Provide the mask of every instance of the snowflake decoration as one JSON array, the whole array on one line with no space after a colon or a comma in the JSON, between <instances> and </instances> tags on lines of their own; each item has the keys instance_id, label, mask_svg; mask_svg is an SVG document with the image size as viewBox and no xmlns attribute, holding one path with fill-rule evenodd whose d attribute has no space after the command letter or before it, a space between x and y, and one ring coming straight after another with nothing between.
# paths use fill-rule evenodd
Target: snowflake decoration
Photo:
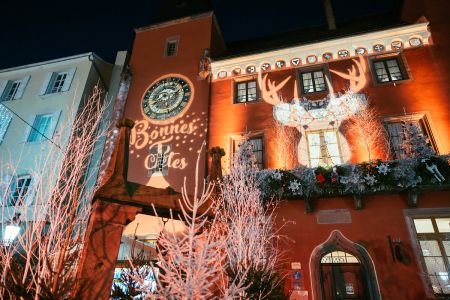
<instances>
[{"instance_id":1,"label":"snowflake decoration","mask_svg":"<svg viewBox=\"0 0 450 300\"><path fill-rule=\"evenodd\" d=\"M365 180L369 186L373 186L377 181L375 177L376 176L370 175L366 175L364 178Z\"/></svg>"},{"instance_id":2,"label":"snowflake decoration","mask_svg":"<svg viewBox=\"0 0 450 300\"><path fill-rule=\"evenodd\" d=\"M384 175L388 175L387 174L390 170L388 164L384 163L382 163L375 167L377 168L379 173Z\"/></svg>"},{"instance_id":3,"label":"snowflake decoration","mask_svg":"<svg viewBox=\"0 0 450 300\"><path fill-rule=\"evenodd\" d=\"M272 174L272 178L274 178L276 180L281 180L282 176L282 173L281 172L277 170L278 171L273 172Z\"/></svg>"},{"instance_id":4,"label":"snowflake decoration","mask_svg":"<svg viewBox=\"0 0 450 300\"><path fill-rule=\"evenodd\" d=\"M340 180L340 183L344 184L348 184L349 182L350 181L348 176L341 176L339 180Z\"/></svg>"},{"instance_id":5,"label":"snowflake decoration","mask_svg":"<svg viewBox=\"0 0 450 300\"><path fill-rule=\"evenodd\" d=\"M300 190L301 186L301 184L297 181L291 181L289 185L289 189L293 192L295 193L295 192Z\"/></svg>"}]
</instances>

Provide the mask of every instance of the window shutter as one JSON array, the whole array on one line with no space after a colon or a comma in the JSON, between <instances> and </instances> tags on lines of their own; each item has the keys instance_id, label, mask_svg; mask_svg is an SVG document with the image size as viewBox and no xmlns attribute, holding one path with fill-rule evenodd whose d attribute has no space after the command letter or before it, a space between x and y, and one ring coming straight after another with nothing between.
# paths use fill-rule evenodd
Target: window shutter
<instances>
[{"instance_id":1,"label":"window shutter","mask_svg":"<svg viewBox=\"0 0 450 300\"><path fill-rule=\"evenodd\" d=\"M1 176L0 187L0 192L2 196L1 198L0 196L0 205L3 207L7 205L7 200L9 197L10 189L10 185L12 181L13 177L13 176L9 174L5 174Z\"/></svg>"},{"instance_id":2,"label":"window shutter","mask_svg":"<svg viewBox=\"0 0 450 300\"><path fill-rule=\"evenodd\" d=\"M47 93L48 87L54 75L54 73L50 72L48 73L47 73L44 79L43 84L41 87L41 89L39 95L45 95Z\"/></svg>"},{"instance_id":3,"label":"window shutter","mask_svg":"<svg viewBox=\"0 0 450 300\"><path fill-rule=\"evenodd\" d=\"M65 80L61 91L64 92L69 90L70 88L71 83L73 79L76 69L75 67L68 70L67 76Z\"/></svg>"},{"instance_id":4,"label":"window shutter","mask_svg":"<svg viewBox=\"0 0 450 300\"><path fill-rule=\"evenodd\" d=\"M17 91L14 97L14 99L18 99L22 98L24 91L30 79L30 77L29 75L24 77L21 80L21 82Z\"/></svg>"},{"instance_id":5,"label":"window shutter","mask_svg":"<svg viewBox=\"0 0 450 300\"><path fill-rule=\"evenodd\" d=\"M33 186L35 183L35 178L30 173L30 182L27 188L27 190L26 194L23 198L23 205L31 205L33 204L36 193L35 189Z\"/></svg>"},{"instance_id":6,"label":"window shutter","mask_svg":"<svg viewBox=\"0 0 450 300\"><path fill-rule=\"evenodd\" d=\"M9 80L4 80L6 81L1 82L0 87L0 102L1 100L3 97L2 97L7 85L8 81Z\"/></svg>"},{"instance_id":7,"label":"window shutter","mask_svg":"<svg viewBox=\"0 0 450 300\"><path fill-rule=\"evenodd\" d=\"M5 135L10 123L12 119L12 114L4 107L0 103L0 145L3 140L4 136Z\"/></svg>"},{"instance_id":8,"label":"window shutter","mask_svg":"<svg viewBox=\"0 0 450 300\"><path fill-rule=\"evenodd\" d=\"M52 117L51 122L50 128L49 128L47 137L51 139L53 136L55 132L56 128L58 124L61 113L61 111L56 111L58 112L53 113Z\"/></svg>"}]
</instances>

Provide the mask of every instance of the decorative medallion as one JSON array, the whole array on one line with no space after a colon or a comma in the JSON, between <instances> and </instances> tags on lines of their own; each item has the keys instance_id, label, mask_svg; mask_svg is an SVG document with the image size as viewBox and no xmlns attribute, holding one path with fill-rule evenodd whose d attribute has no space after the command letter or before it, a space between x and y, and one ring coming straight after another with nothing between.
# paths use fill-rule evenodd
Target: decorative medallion
<instances>
[{"instance_id":1,"label":"decorative medallion","mask_svg":"<svg viewBox=\"0 0 450 300\"><path fill-rule=\"evenodd\" d=\"M327 61L332 59L333 58L333 54L331 52L327 52L322 55L323 59L323 60Z\"/></svg>"},{"instance_id":2,"label":"decorative medallion","mask_svg":"<svg viewBox=\"0 0 450 300\"><path fill-rule=\"evenodd\" d=\"M246 71L248 74L252 74L256 71L256 67L254 65L250 65L252 66L248 66L246 69Z\"/></svg>"},{"instance_id":3,"label":"decorative medallion","mask_svg":"<svg viewBox=\"0 0 450 300\"><path fill-rule=\"evenodd\" d=\"M313 55L311 55L307 57L307 62L311 64L314 63L318 62L317 61L317 56Z\"/></svg>"},{"instance_id":4,"label":"decorative medallion","mask_svg":"<svg viewBox=\"0 0 450 300\"><path fill-rule=\"evenodd\" d=\"M384 51L385 48L384 45L380 44L377 44L373 46L373 50L376 52L380 52Z\"/></svg>"},{"instance_id":5,"label":"decorative medallion","mask_svg":"<svg viewBox=\"0 0 450 300\"><path fill-rule=\"evenodd\" d=\"M275 64L278 69L284 68L286 64L285 61L281 60L280 60L275 63Z\"/></svg>"},{"instance_id":6,"label":"decorative medallion","mask_svg":"<svg viewBox=\"0 0 450 300\"><path fill-rule=\"evenodd\" d=\"M421 39L419 38L411 38L409 41L410 45L414 47L420 46L422 43Z\"/></svg>"},{"instance_id":7,"label":"decorative medallion","mask_svg":"<svg viewBox=\"0 0 450 300\"><path fill-rule=\"evenodd\" d=\"M145 116L152 120L159 121L171 118L179 114L189 103L192 93L190 85L185 79L178 77L166 77L157 81L150 86L145 93L142 99L142 108Z\"/></svg>"},{"instance_id":8,"label":"decorative medallion","mask_svg":"<svg viewBox=\"0 0 450 300\"><path fill-rule=\"evenodd\" d=\"M300 65L301 60L299 59L301 58L294 58L290 60L291 64L291 65L296 66Z\"/></svg>"},{"instance_id":9,"label":"decorative medallion","mask_svg":"<svg viewBox=\"0 0 450 300\"><path fill-rule=\"evenodd\" d=\"M270 70L271 67L269 63L263 63L261 66L261 68L263 71L267 71Z\"/></svg>"},{"instance_id":10,"label":"decorative medallion","mask_svg":"<svg viewBox=\"0 0 450 300\"><path fill-rule=\"evenodd\" d=\"M218 73L218 77L222 79L227 77L227 72L225 71L221 71Z\"/></svg>"},{"instance_id":11,"label":"decorative medallion","mask_svg":"<svg viewBox=\"0 0 450 300\"><path fill-rule=\"evenodd\" d=\"M341 58L345 58L349 56L349 51L344 49L345 50L339 50L338 52L338 56Z\"/></svg>"},{"instance_id":12,"label":"decorative medallion","mask_svg":"<svg viewBox=\"0 0 450 300\"><path fill-rule=\"evenodd\" d=\"M400 41L393 41L391 44L391 48L395 50L399 50L403 48L403 43Z\"/></svg>"},{"instance_id":13,"label":"decorative medallion","mask_svg":"<svg viewBox=\"0 0 450 300\"><path fill-rule=\"evenodd\" d=\"M355 52L357 53L355 54L362 55L366 54L367 50L363 47L359 47L357 48L356 48Z\"/></svg>"},{"instance_id":14,"label":"decorative medallion","mask_svg":"<svg viewBox=\"0 0 450 300\"><path fill-rule=\"evenodd\" d=\"M238 75L241 74L241 69L239 68L235 68L234 70L233 68L233 73L234 75Z\"/></svg>"}]
</instances>

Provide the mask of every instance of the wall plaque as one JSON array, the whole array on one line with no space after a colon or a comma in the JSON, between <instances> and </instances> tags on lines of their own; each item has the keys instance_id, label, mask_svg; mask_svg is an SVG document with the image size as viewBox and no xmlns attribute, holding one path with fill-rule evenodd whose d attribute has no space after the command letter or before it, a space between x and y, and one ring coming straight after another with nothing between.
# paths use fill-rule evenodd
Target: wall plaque
<instances>
[{"instance_id":1,"label":"wall plaque","mask_svg":"<svg viewBox=\"0 0 450 300\"><path fill-rule=\"evenodd\" d=\"M347 224L352 223L350 211L347 209L337 209L333 210L319 210L317 214L317 224Z\"/></svg>"}]
</instances>

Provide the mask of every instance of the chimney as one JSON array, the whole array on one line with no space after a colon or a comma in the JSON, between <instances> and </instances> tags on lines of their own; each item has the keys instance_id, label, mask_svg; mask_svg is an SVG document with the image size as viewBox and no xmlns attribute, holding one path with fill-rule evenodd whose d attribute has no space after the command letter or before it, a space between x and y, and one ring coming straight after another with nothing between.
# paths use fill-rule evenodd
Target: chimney
<instances>
[{"instance_id":1,"label":"chimney","mask_svg":"<svg viewBox=\"0 0 450 300\"><path fill-rule=\"evenodd\" d=\"M322 0L324 7L326 17L329 31L330 30L334 30L336 29L336 25L333 11L331 3L331 0Z\"/></svg>"}]
</instances>

